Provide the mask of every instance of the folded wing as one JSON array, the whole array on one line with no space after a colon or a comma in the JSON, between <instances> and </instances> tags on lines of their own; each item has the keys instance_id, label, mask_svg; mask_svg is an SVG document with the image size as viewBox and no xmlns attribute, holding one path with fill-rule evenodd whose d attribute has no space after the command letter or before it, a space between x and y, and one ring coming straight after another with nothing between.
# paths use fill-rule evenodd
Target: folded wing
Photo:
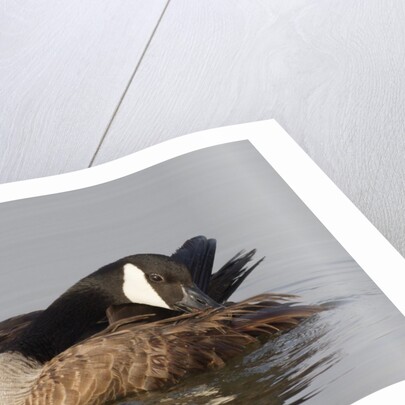
<instances>
[{"instance_id":1,"label":"folded wing","mask_svg":"<svg viewBox=\"0 0 405 405\"><path fill-rule=\"evenodd\" d=\"M210 310L204 313L182 315L176 318L143 324L144 317L139 317L110 326L107 330L71 348L47 363L26 404L80 405L84 404L93 405L102 404L111 400L125 398L141 392L159 389L175 384L189 374L208 369L221 367L230 358L242 352L248 344L254 342L258 334L271 334L290 329L300 321L321 310L319 306L303 306L285 302L291 297L279 295L262 295L219 310Z\"/></svg>"}]
</instances>

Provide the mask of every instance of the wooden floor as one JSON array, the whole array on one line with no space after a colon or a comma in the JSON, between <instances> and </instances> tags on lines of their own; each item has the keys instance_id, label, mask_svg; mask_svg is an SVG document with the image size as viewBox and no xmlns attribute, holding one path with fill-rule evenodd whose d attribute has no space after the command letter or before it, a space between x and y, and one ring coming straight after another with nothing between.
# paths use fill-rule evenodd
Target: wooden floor
<instances>
[{"instance_id":1,"label":"wooden floor","mask_svg":"<svg viewBox=\"0 0 405 405\"><path fill-rule=\"evenodd\" d=\"M405 3L401 0L172 0L103 0L54 2L50 0L6 1L0 11L0 183L78 170L118 158L170 138L199 130L262 119L275 118L393 244L405 254Z\"/></svg>"}]
</instances>

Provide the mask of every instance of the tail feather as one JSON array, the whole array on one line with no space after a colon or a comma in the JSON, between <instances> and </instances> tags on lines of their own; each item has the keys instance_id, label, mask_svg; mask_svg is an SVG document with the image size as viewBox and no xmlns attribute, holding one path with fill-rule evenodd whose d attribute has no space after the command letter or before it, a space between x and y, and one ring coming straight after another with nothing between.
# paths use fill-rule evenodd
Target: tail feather
<instances>
[{"instance_id":1,"label":"tail feather","mask_svg":"<svg viewBox=\"0 0 405 405\"><path fill-rule=\"evenodd\" d=\"M246 266L252 259L257 250L254 249L246 253L242 251L238 253L222 266L216 273L212 274L214 260L216 249L216 239L208 239L204 236L200 235L187 240L171 257L187 266L192 276L194 283L204 292L219 303L225 303L251 272L262 262L264 258L260 259L250 267Z\"/></svg>"},{"instance_id":2,"label":"tail feather","mask_svg":"<svg viewBox=\"0 0 405 405\"><path fill-rule=\"evenodd\" d=\"M204 236L200 235L187 240L171 257L187 266L191 274L193 281L203 292L207 293L212 271L216 248L216 239L208 239Z\"/></svg>"},{"instance_id":3,"label":"tail feather","mask_svg":"<svg viewBox=\"0 0 405 405\"><path fill-rule=\"evenodd\" d=\"M239 252L226 263L215 273L211 277L207 294L216 301L223 304L236 290L246 278L265 258L262 258L249 267L245 267L252 259L257 250L253 249L247 253Z\"/></svg>"}]
</instances>

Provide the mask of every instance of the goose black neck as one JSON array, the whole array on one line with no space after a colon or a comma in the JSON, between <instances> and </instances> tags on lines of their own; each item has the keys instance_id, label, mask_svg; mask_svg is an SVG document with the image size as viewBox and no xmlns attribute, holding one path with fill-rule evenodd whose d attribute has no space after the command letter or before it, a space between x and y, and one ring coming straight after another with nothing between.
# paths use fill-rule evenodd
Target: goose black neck
<instances>
[{"instance_id":1,"label":"goose black neck","mask_svg":"<svg viewBox=\"0 0 405 405\"><path fill-rule=\"evenodd\" d=\"M83 282L77 284L60 297L43 312L24 332L18 340L12 343L8 350L17 351L28 357L35 359L41 363L45 363L80 340L87 330L96 324L97 322L105 317L106 309L113 303L107 294L90 283Z\"/></svg>"}]
</instances>

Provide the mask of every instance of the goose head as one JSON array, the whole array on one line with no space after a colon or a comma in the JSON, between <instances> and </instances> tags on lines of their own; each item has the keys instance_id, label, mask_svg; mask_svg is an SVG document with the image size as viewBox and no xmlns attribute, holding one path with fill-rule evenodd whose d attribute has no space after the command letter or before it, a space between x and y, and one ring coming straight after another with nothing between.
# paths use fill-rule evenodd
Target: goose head
<instances>
[{"instance_id":1,"label":"goose head","mask_svg":"<svg viewBox=\"0 0 405 405\"><path fill-rule=\"evenodd\" d=\"M150 254L139 254L137 255L129 256L105 267L94 273L94 277L104 277L103 283L113 293L116 298L115 304L124 304L128 303L148 305L177 311L188 312L221 306L199 289L193 282L189 271L186 266L164 255ZM120 271L116 272L118 267Z\"/></svg>"},{"instance_id":2,"label":"goose head","mask_svg":"<svg viewBox=\"0 0 405 405\"><path fill-rule=\"evenodd\" d=\"M25 357L34 359L43 364L79 341L91 331L106 314L107 309L114 305L137 304L187 312L220 306L196 287L186 266L166 256L150 254L141 254L124 258L103 267L79 281L58 298L31 323L18 338L12 341L4 350L19 352Z\"/></svg>"}]
</instances>

